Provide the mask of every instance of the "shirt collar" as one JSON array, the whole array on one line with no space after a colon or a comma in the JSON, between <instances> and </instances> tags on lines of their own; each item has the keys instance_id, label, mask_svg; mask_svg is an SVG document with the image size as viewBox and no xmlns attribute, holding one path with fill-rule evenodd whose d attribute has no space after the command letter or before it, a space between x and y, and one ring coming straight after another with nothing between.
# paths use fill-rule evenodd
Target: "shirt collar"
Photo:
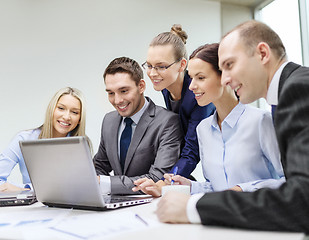
<instances>
[{"instance_id":1,"label":"shirt collar","mask_svg":"<svg viewBox=\"0 0 309 240\"><path fill-rule=\"evenodd\" d=\"M243 104L239 102L232 110L228 115L223 121L221 124L221 126L225 123L229 125L232 128L236 125L238 121L245 109L246 105ZM219 129L218 123L217 120L217 112L215 112L214 115L212 122L212 126Z\"/></svg>"},{"instance_id":2,"label":"shirt collar","mask_svg":"<svg viewBox=\"0 0 309 240\"><path fill-rule=\"evenodd\" d=\"M144 97L145 101L143 107L136 113L130 117L133 121L134 124L137 125L141 117L147 108L149 104L148 100L145 98ZM123 117L122 121L124 121L125 117Z\"/></svg>"},{"instance_id":3,"label":"shirt collar","mask_svg":"<svg viewBox=\"0 0 309 240\"><path fill-rule=\"evenodd\" d=\"M269 105L277 105L278 103L278 93L279 83L280 77L284 67L286 66L288 62L284 62L275 73L270 83L267 93L266 100Z\"/></svg>"}]
</instances>

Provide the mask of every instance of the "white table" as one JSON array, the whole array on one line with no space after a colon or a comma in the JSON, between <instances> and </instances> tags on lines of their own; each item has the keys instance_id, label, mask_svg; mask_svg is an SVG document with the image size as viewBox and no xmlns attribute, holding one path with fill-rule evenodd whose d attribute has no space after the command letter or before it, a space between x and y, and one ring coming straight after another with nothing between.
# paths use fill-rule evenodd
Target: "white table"
<instances>
[{"instance_id":1,"label":"white table","mask_svg":"<svg viewBox=\"0 0 309 240\"><path fill-rule=\"evenodd\" d=\"M199 225L187 224L167 224L159 223L155 214L156 206L159 199L154 199L153 202L142 205L113 210L106 212L100 212L100 214L115 214L115 215L127 212L133 212L137 214L147 221L150 221L156 225L148 227L137 231L124 233L120 235L110 237L102 236L102 239L108 239L112 240L119 239L131 240L142 239L173 239L177 240L181 239L206 240L212 239L219 240L237 240L241 239L260 240L305 240L305 235L301 233L284 233L278 232L256 231L218 227L211 227ZM41 203L36 203L30 206L16 207L5 207L0 208L0 214L6 213L15 214L32 214L36 211L68 211L67 209L51 208L44 207ZM0 232L0 239L28 239L24 235L22 231L15 231ZM66 239L64 238L59 238L51 232L51 233L44 232L38 239ZM71 210L69 216L80 216L83 214L93 213L93 211L75 210Z\"/></svg>"}]
</instances>

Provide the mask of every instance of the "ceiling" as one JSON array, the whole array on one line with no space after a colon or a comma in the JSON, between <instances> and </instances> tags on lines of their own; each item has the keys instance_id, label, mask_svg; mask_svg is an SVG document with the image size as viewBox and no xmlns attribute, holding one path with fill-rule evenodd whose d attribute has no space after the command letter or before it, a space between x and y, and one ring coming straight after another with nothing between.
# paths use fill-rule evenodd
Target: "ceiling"
<instances>
[{"instance_id":1,"label":"ceiling","mask_svg":"<svg viewBox=\"0 0 309 240\"><path fill-rule=\"evenodd\" d=\"M272 1L273 0L208 0L210 1L214 1L224 3L233 4L241 6L250 7L248 8L253 8L263 3L268 3Z\"/></svg>"}]
</instances>

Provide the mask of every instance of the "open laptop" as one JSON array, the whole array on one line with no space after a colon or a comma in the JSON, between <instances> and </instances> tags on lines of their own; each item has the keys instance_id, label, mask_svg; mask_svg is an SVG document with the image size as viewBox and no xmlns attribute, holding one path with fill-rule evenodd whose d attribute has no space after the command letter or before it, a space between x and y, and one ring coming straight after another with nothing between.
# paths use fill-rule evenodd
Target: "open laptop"
<instances>
[{"instance_id":1,"label":"open laptop","mask_svg":"<svg viewBox=\"0 0 309 240\"><path fill-rule=\"evenodd\" d=\"M37 200L48 206L57 207L74 208L92 210L98 210L111 209L150 202L152 198L145 196L140 197L108 196L102 196L97 177L87 141L85 137L66 137L64 138L41 139L28 141L20 141L20 145L26 165L36 196Z\"/></svg>"},{"instance_id":2,"label":"open laptop","mask_svg":"<svg viewBox=\"0 0 309 240\"><path fill-rule=\"evenodd\" d=\"M34 203L37 201L35 196L34 192L30 190L25 190L27 191L6 192L0 192L0 207L12 206L16 206L29 205Z\"/></svg>"}]
</instances>

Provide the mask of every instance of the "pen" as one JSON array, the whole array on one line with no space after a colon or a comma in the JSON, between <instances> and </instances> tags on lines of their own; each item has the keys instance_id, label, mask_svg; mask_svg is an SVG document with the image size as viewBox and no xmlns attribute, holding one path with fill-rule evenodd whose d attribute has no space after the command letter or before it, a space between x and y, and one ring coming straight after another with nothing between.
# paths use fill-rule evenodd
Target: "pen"
<instances>
[{"instance_id":1,"label":"pen","mask_svg":"<svg viewBox=\"0 0 309 240\"><path fill-rule=\"evenodd\" d=\"M176 175L178 170L178 166L175 166L174 170L173 171L173 175L175 176ZM172 178L171 185L175 184L174 183L174 180Z\"/></svg>"},{"instance_id":2,"label":"pen","mask_svg":"<svg viewBox=\"0 0 309 240\"><path fill-rule=\"evenodd\" d=\"M147 227L148 225L148 223L142 218L137 214L135 214L135 217L142 221Z\"/></svg>"}]
</instances>

